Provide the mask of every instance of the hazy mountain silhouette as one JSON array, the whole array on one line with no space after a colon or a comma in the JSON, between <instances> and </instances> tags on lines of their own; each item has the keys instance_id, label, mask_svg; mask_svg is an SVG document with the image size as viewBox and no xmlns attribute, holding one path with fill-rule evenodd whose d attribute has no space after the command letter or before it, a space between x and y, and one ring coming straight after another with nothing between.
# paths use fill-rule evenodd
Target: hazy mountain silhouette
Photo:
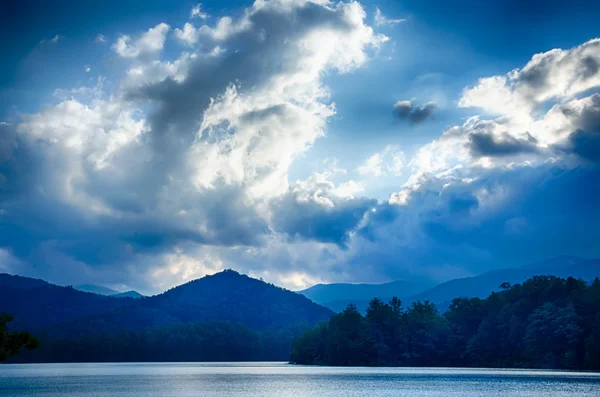
<instances>
[{"instance_id":1,"label":"hazy mountain silhouette","mask_svg":"<svg viewBox=\"0 0 600 397\"><path fill-rule=\"evenodd\" d=\"M353 284L347 283L319 284L299 292L315 302L330 308L335 311L340 311L349 303L353 303L361 306L373 298L377 297L383 300L389 300L391 297L396 296L402 299L422 292L435 285L432 281L418 279L416 280L400 280L382 284Z\"/></svg>"},{"instance_id":2,"label":"hazy mountain silhouette","mask_svg":"<svg viewBox=\"0 0 600 397\"><path fill-rule=\"evenodd\" d=\"M425 287L425 282L417 282L399 281L383 284L319 284L300 292L314 301L327 307L336 312L340 312L351 303L357 306L360 311L364 311L370 299L377 297L385 301L392 296L397 296L406 303L429 300L437 305L440 310L444 311L448 307L448 303L455 297L487 297L492 291L498 291L501 283L508 282L514 284L523 282L534 275L551 275L565 278L569 277L580 278L590 282L596 277L600 277L600 259L584 259L572 256L559 256L554 258L515 268L498 269L476 276L451 280L435 286Z\"/></svg>"},{"instance_id":3,"label":"hazy mountain silhouette","mask_svg":"<svg viewBox=\"0 0 600 397\"><path fill-rule=\"evenodd\" d=\"M118 299L77 290L72 287L57 286L41 280L5 274L0 274L0 312L6 312L12 314L24 327L33 329L48 325L74 320L83 316L107 311L120 306L131 304L132 299Z\"/></svg>"},{"instance_id":4,"label":"hazy mountain silhouette","mask_svg":"<svg viewBox=\"0 0 600 397\"><path fill-rule=\"evenodd\" d=\"M130 291L122 292L123 293L118 293L110 295L110 296L118 298L130 298L137 299L142 298L145 296L133 290Z\"/></svg>"},{"instance_id":5,"label":"hazy mountain silhouette","mask_svg":"<svg viewBox=\"0 0 600 397\"><path fill-rule=\"evenodd\" d=\"M83 285L78 285L74 287L76 289L80 291L98 294L101 295L109 296L113 296L121 293L120 292L120 291L115 290L102 286L90 284L81 284Z\"/></svg>"},{"instance_id":6,"label":"hazy mountain silhouette","mask_svg":"<svg viewBox=\"0 0 600 397\"><path fill-rule=\"evenodd\" d=\"M408 298L408 302L428 300L437 304L451 301L454 297L486 297L493 291L499 291L500 283L507 282L513 284L523 282L532 276L541 275L550 275L563 278L572 277L590 282L600 275L600 259L584 259L571 256L561 256L542 261L516 268L499 269L484 273L478 276L456 279L440 284L421 293Z\"/></svg>"}]
</instances>

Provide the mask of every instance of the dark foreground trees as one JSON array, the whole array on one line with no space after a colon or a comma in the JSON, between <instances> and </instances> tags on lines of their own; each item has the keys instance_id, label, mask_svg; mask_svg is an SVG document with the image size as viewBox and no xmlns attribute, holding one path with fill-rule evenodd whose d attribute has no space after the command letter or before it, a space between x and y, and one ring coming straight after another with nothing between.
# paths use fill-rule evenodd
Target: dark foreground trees
<instances>
[{"instance_id":1,"label":"dark foreground trees","mask_svg":"<svg viewBox=\"0 0 600 397\"><path fill-rule=\"evenodd\" d=\"M17 325L13 323L14 318L12 315L5 313L0 313L0 362L7 360L8 358L13 357L20 353L24 349L31 350L39 346L39 341L28 332L24 331L17 331Z\"/></svg>"},{"instance_id":2,"label":"dark foreground trees","mask_svg":"<svg viewBox=\"0 0 600 397\"><path fill-rule=\"evenodd\" d=\"M290 362L299 364L342 365L446 366L556 368L573 369L600 369L600 282L597 278L591 285L573 278L565 279L548 276L539 276L513 286L503 284L501 292L491 294L487 299L471 298L458 298L453 300L447 312L442 315L431 302L416 302L405 308L396 297L387 304L378 299L372 299L364 317L352 305L326 323L304 333L293 341Z\"/></svg>"},{"instance_id":3,"label":"dark foreground trees","mask_svg":"<svg viewBox=\"0 0 600 397\"><path fill-rule=\"evenodd\" d=\"M116 332L91 332L86 329L59 336L41 333L40 338L42 342L40 348L13 358L10 362L163 362L208 361L285 361L289 356L292 338L307 329L306 325L300 324L282 329L255 331L240 323L216 322L184 323L152 328L141 331L123 329Z\"/></svg>"}]
</instances>

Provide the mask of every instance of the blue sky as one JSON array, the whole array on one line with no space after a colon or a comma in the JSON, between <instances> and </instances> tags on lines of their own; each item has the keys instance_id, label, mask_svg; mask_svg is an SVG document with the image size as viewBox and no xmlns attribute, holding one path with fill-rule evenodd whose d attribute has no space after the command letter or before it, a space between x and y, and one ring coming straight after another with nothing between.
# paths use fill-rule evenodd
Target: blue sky
<instances>
[{"instance_id":1,"label":"blue sky","mask_svg":"<svg viewBox=\"0 0 600 397\"><path fill-rule=\"evenodd\" d=\"M438 1L333 2L296 0L172 3L168 1L129 2L24 1L3 7L0 45L5 58L0 69L0 212L0 270L43 278L59 283L99 283L119 289L134 288L150 293L229 267L293 288L334 281L375 282L422 276L440 281L562 254L597 256L597 232L590 230L597 218L600 105L600 49L596 2Z\"/></svg>"}]
</instances>

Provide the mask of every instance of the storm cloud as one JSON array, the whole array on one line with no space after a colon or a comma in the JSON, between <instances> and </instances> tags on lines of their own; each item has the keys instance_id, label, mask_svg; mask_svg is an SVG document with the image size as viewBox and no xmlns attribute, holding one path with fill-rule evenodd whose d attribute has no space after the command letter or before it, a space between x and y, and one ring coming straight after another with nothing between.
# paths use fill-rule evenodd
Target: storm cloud
<instances>
[{"instance_id":1,"label":"storm cloud","mask_svg":"<svg viewBox=\"0 0 600 397\"><path fill-rule=\"evenodd\" d=\"M399 119L404 120L408 120L412 124L418 124L423 122L432 117L433 113L438 110L438 105L434 102L429 102L425 104L421 105L417 105L412 101L398 101L394 106L394 115Z\"/></svg>"}]
</instances>

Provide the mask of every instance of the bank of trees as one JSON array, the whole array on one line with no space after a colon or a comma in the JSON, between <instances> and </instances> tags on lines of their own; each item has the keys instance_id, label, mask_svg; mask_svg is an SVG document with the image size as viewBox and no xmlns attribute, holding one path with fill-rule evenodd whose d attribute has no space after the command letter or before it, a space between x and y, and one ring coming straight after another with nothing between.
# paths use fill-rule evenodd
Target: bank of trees
<instances>
[{"instance_id":1,"label":"bank of trees","mask_svg":"<svg viewBox=\"0 0 600 397\"><path fill-rule=\"evenodd\" d=\"M303 364L357 366L367 365L416 366L522 367L535 368L600 369L600 282L597 278L591 285L573 278L565 279L548 276L538 276L516 285L503 284L501 292L491 294L488 298L458 298L453 300L448 311L441 314L431 302L416 302L405 308L397 297L386 303L376 298L371 301L364 316L352 305L326 322L294 339L290 359L292 363Z\"/></svg>"},{"instance_id":2,"label":"bank of trees","mask_svg":"<svg viewBox=\"0 0 600 397\"><path fill-rule=\"evenodd\" d=\"M57 336L41 333L39 337L42 343L39 348L31 352L26 351L9 361L14 362L163 362L196 361L286 361L289 356L291 340L308 327L300 324L277 330L253 330L240 323L212 322L184 323L151 328L143 331L121 330L114 332L91 333L87 332Z\"/></svg>"}]
</instances>

